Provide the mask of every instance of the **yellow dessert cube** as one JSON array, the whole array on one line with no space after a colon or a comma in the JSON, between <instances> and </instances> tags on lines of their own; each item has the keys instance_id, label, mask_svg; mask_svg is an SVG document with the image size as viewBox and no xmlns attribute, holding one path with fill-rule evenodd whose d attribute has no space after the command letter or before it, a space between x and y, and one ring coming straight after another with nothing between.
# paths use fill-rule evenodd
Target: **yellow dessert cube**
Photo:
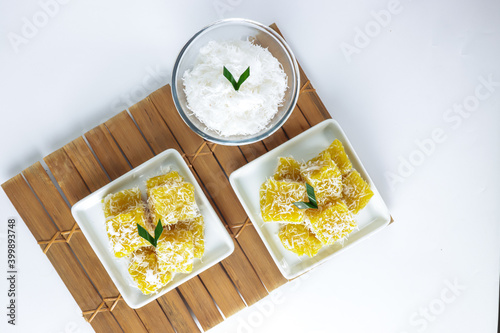
<instances>
[{"instance_id":1,"label":"yellow dessert cube","mask_svg":"<svg viewBox=\"0 0 500 333\"><path fill-rule=\"evenodd\" d=\"M307 201L306 186L302 183L283 181L277 181L273 179L269 179L261 188L260 194L261 210L262 219L267 222L301 223L304 218L304 210L298 208L293 204L294 202Z\"/></svg>"},{"instance_id":2,"label":"yellow dessert cube","mask_svg":"<svg viewBox=\"0 0 500 333\"><path fill-rule=\"evenodd\" d=\"M374 194L370 188L368 183L364 181L360 174L355 170L353 170L343 177L343 199L347 205L348 209L352 211L355 215L356 214L367 205L369 201Z\"/></svg>"},{"instance_id":3,"label":"yellow dessert cube","mask_svg":"<svg viewBox=\"0 0 500 333\"><path fill-rule=\"evenodd\" d=\"M319 240L325 245L329 245L345 237L357 227L356 221L344 202L340 201L326 206L320 207L317 209L308 209L306 213L311 226L311 229Z\"/></svg>"},{"instance_id":4,"label":"yellow dessert cube","mask_svg":"<svg viewBox=\"0 0 500 333\"><path fill-rule=\"evenodd\" d=\"M301 164L294 159L290 157L280 157L278 166L274 174L274 179L280 181L286 181L284 180L299 182L303 181L302 177L300 173L300 168Z\"/></svg>"},{"instance_id":5,"label":"yellow dessert cube","mask_svg":"<svg viewBox=\"0 0 500 333\"><path fill-rule=\"evenodd\" d=\"M140 248L133 253L128 269L129 273L137 285L138 288L145 294L153 293L166 284L172 279L172 275L169 271L161 272L158 267L157 257L153 246L146 246Z\"/></svg>"},{"instance_id":6,"label":"yellow dessert cube","mask_svg":"<svg viewBox=\"0 0 500 333\"><path fill-rule=\"evenodd\" d=\"M314 189L318 205L324 205L334 201L340 197L342 193L342 176L340 170L331 158L330 154L328 152L324 152L313 159L303 164L301 168L301 174L305 181L311 185Z\"/></svg>"},{"instance_id":7,"label":"yellow dessert cube","mask_svg":"<svg viewBox=\"0 0 500 333\"><path fill-rule=\"evenodd\" d=\"M106 219L117 215L125 212L136 207L137 205L142 204L141 193L139 188L134 188L125 190L115 193L107 195L103 200L103 208Z\"/></svg>"},{"instance_id":8,"label":"yellow dessert cube","mask_svg":"<svg viewBox=\"0 0 500 333\"><path fill-rule=\"evenodd\" d=\"M195 201L194 186L189 183L182 183L178 185L172 185L158 186L150 189L149 192L148 202L152 213L153 219L155 226L160 219L163 226L176 223L181 220L186 220L194 218L199 215L198 209Z\"/></svg>"},{"instance_id":9,"label":"yellow dessert cube","mask_svg":"<svg viewBox=\"0 0 500 333\"><path fill-rule=\"evenodd\" d=\"M280 231L278 235L283 245L286 249L295 253L300 256L305 254L311 257L316 255L323 245L309 229L308 227L303 224L286 224Z\"/></svg>"},{"instance_id":10,"label":"yellow dessert cube","mask_svg":"<svg viewBox=\"0 0 500 333\"><path fill-rule=\"evenodd\" d=\"M144 207L141 204L134 209L107 219L106 222L106 229L109 241L116 257L123 257L128 255L140 247L148 245L150 244L138 234L137 223L148 230Z\"/></svg>"},{"instance_id":11,"label":"yellow dessert cube","mask_svg":"<svg viewBox=\"0 0 500 333\"><path fill-rule=\"evenodd\" d=\"M205 247L204 246L204 221L201 215L193 219L184 221L179 221L174 227L190 231L193 233L194 241L194 258L200 258L203 256Z\"/></svg>"},{"instance_id":12,"label":"yellow dessert cube","mask_svg":"<svg viewBox=\"0 0 500 333\"><path fill-rule=\"evenodd\" d=\"M346 174L352 169L352 165L347 155L341 142L337 139L332 142L332 143L325 151L329 153L332 159L335 163L339 169L342 175Z\"/></svg>"},{"instance_id":13,"label":"yellow dessert cube","mask_svg":"<svg viewBox=\"0 0 500 333\"><path fill-rule=\"evenodd\" d=\"M171 171L169 173L151 178L147 180L146 185L148 191L148 195L149 195L149 191L150 189L158 186L169 185L178 184L184 181L183 177L179 175L177 171Z\"/></svg>"},{"instance_id":14,"label":"yellow dessert cube","mask_svg":"<svg viewBox=\"0 0 500 333\"><path fill-rule=\"evenodd\" d=\"M165 228L158 242L156 249L158 260L159 269L163 272L168 271L173 272L188 273L192 271L194 254L194 237L192 232L183 228L178 228L174 227L169 230Z\"/></svg>"}]
</instances>

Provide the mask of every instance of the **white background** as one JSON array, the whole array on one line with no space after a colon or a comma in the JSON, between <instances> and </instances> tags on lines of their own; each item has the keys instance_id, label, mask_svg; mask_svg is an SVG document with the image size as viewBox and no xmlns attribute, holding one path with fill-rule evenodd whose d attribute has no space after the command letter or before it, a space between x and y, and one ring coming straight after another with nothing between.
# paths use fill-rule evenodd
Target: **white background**
<instances>
[{"instance_id":1,"label":"white background","mask_svg":"<svg viewBox=\"0 0 500 333\"><path fill-rule=\"evenodd\" d=\"M498 309L500 233L499 225L500 174L500 85L477 90L490 94L463 117L449 118L452 106L471 101L483 78L500 82L500 2L481 0L402 0L384 27L380 27L370 12L391 9L388 1L261 1L239 0L175 1L69 1L44 23L40 14L42 8L38 1L0 0L0 182L4 182L15 174L170 81L168 77L178 51L189 37L205 25L223 17L245 17L269 24L276 21L333 117L341 124L387 203L397 222L368 240L319 267L292 284L285 285L263 301L243 311L216 327L213 332L485 332L496 332ZM92 327L83 320L78 307L4 193L0 190L0 331L29 332L90 332ZM6 219L11 216L18 218L18 320L15 330L6 324ZM424 155L415 142L428 140L437 128L446 136ZM33 23L33 15L43 27L22 36L26 20ZM348 43L358 51L346 57L342 50ZM14 33L25 41L18 45L11 42ZM372 29L364 40L357 29ZM410 159L418 165L414 167L402 166ZM388 175L400 175L396 183L389 180Z\"/></svg>"}]
</instances>

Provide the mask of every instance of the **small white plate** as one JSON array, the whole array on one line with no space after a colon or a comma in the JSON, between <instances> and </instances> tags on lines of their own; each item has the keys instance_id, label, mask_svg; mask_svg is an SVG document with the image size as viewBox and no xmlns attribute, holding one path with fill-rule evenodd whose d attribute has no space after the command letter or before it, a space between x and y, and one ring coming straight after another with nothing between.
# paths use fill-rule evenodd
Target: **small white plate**
<instances>
[{"instance_id":1,"label":"small white plate","mask_svg":"<svg viewBox=\"0 0 500 333\"><path fill-rule=\"evenodd\" d=\"M139 308L161 296L229 256L234 251L234 244L232 239L209 202L189 168L180 154L175 149L169 149L149 160L81 200L72 207L71 211L76 221L125 301L132 308ZM108 194L135 187L139 187L145 200L145 183L148 178L159 175L169 170L176 171L195 187L195 198L205 222L205 252L203 258L194 260L193 271L188 274L177 273L172 280L155 294L145 295L135 286L128 272L128 258L115 258L110 246L105 227L105 220L101 200Z\"/></svg>"},{"instance_id":2,"label":"small white plate","mask_svg":"<svg viewBox=\"0 0 500 333\"><path fill-rule=\"evenodd\" d=\"M325 261L361 240L381 229L389 224L391 219L389 212L384 202L353 149L345 134L336 121L330 119L324 121L235 171L230 176L230 182L240 201L279 269L285 278L292 279L302 274ZM369 184L374 194L367 206L355 216L359 229L352 232L344 242L343 246L338 242L332 245L324 247L312 259L305 255L300 257L284 248L278 237L280 223L265 223L262 219L260 212L259 193L260 185L272 176L277 166L279 157L292 157L299 161L307 161L329 146L336 139L340 139L354 167Z\"/></svg>"}]
</instances>

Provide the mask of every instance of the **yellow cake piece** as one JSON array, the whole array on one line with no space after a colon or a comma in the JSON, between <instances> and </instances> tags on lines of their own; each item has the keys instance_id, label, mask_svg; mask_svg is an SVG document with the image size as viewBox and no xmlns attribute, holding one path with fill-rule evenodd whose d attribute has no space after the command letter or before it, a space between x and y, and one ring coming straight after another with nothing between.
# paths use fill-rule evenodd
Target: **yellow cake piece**
<instances>
[{"instance_id":1,"label":"yellow cake piece","mask_svg":"<svg viewBox=\"0 0 500 333\"><path fill-rule=\"evenodd\" d=\"M273 179L269 179L262 185L260 193L261 211L262 218L266 222L268 222L301 223L304 218L304 210L298 208L293 204L294 202L307 201L306 186L302 183L283 181L277 181Z\"/></svg>"},{"instance_id":2,"label":"yellow cake piece","mask_svg":"<svg viewBox=\"0 0 500 333\"><path fill-rule=\"evenodd\" d=\"M137 225L138 224L148 230L146 217L144 207L141 205L133 209L126 212L107 219L106 222L106 230L111 246L116 257L122 257L127 256L138 248L149 244L145 239L139 236Z\"/></svg>"},{"instance_id":3,"label":"yellow cake piece","mask_svg":"<svg viewBox=\"0 0 500 333\"><path fill-rule=\"evenodd\" d=\"M290 157L280 157L278 166L274 174L274 179L280 181L285 181L285 180L297 182L302 182L303 180L300 171L301 164L294 159Z\"/></svg>"},{"instance_id":4,"label":"yellow cake piece","mask_svg":"<svg viewBox=\"0 0 500 333\"><path fill-rule=\"evenodd\" d=\"M194 258L200 258L203 256L205 248L204 243L204 221L201 215L193 219L184 221L179 221L174 227L190 231L193 233L194 241Z\"/></svg>"},{"instance_id":5,"label":"yellow cake piece","mask_svg":"<svg viewBox=\"0 0 500 333\"><path fill-rule=\"evenodd\" d=\"M153 293L169 282L172 278L172 274L168 271L164 272L160 272L154 246L144 246L134 252L131 258L128 269L129 273L137 285L138 288L145 294Z\"/></svg>"},{"instance_id":6,"label":"yellow cake piece","mask_svg":"<svg viewBox=\"0 0 500 333\"><path fill-rule=\"evenodd\" d=\"M301 174L305 181L311 185L314 189L318 205L324 205L334 201L342 195L342 176L340 170L332 159L329 152L322 152L318 156L303 164L301 168Z\"/></svg>"},{"instance_id":7,"label":"yellow cake piece","mask_svg":"<svg viewBox=\"0 0 500 333\"><path fill-rule=\"evenodd\" d=\"M305 254L311 257L316 255L323 245L309 229L308 227L303 224L286 224L280 231L278 235L283 245L286 249L295 253L300 256Z\"/></svg>"},{"instance_id":8,"label":"yellow cake piece","mask_svg":"<svg viewBox=\"0 0 500 333\"><path fill-rule=\"evenodd\" d=\"M158 263L160 271L164 272L168 271L173 272L188 273L192 271L194 254L194 237L192 232L183 228L178 228L174 227L169 230L165 228L157 244L156 251L158 259Z\"/></svg>"},{"instance_id":9,"label":"yellow cake piece","mask_svg":"<svg viewBox=\"0 0 500 333\"><path fill-rule=\"evenodd\" d=\"M356 221L344 202L340 201L326 206L320 207L317 209L307 209L306 214L311 226L311 229L319 240L326 245L332 244L338 240L343 239L357 227Z\"/></svg>"},{"instance_id":10,"label":"yellow cake piece","mask_svg":"<svg viewBox=\"0 0 500 333\"><path fill-rule=\"evenodd\" d=\"M184 178L183 177L179 175L177 171L171 171L171 172L151 178L147 180L146 185L148 191L148 195L149 195L149 191L150 189L158 186L169 185L178 184L183 182Z\"/></svg>"},{"instance_id":11,"label":"yellow cake piece","mask_svg":"<svg viewBox=\"0 0 500 333\"><path fill-rule=\"evenodd\" d=\"M103 208L106 219L117 215L125 212L129 210L134 208L142 203L141 194L139 188L134 188L125 190L115 193L107 195L103 200Z\"/></svg>"},{"instance_id":12,"label":"yellow cake piece","mask_svg":"<svg viewBox=\"0 0 500 333\"><path fill-rule=\"evenodd\" d=\"M152 213L153 219L155 226L160 219L163 226L176 223L181 220L186 220L194 218L199 215L199 214L195 200L194 187L191 183L182 183L178 185L170 185L158 186L150 189L149 192L148 202Z\"/></svg>"},{"instance_id":13,"label":"yellow cake piece","mask_svg":"<svg viewBox=\"0 0 500 333\"><path fill-rule=\"evenodd\" d=\"M349 172L352 168L352 164L347 155L341 142L337 139L332 142L332 144L324 151L329 153L332 159L335 163L339 169L342 175L344 175Z\"/></svg>"},{"instance_id":14,"label":"yellow cake piece","mask_svg":"<svg viewBox=\"0 0 500 333\"><path fill-rule=\"evenodd\" d=\"M344 176L342 180L343 184L343 198L349 210L356 214L367 205L369 201L374 194L370 188L368 183L364 181L360 174L355 170L353 170Z\"/></svg>"}]
</instances>

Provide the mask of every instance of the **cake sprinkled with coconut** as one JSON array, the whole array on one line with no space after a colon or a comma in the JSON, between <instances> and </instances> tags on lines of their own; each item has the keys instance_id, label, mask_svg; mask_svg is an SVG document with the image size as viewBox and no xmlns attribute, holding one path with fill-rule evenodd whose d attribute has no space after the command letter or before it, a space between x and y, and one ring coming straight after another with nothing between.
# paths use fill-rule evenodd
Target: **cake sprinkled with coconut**
<instances>
[{"instance_id":1,"label":"cake sprinkled with coconut","mask_svg":"<svg viewBox=\"0 0 500 333\"><path fill-rule=\"evenodd\" d=\"M204 234L205 224L195 200L194 186L188 182L175 170L149 179L145 183L148 198L147 203L143 202L140 188L128 189L109 194L102 200L107 233L111 248L117 258L128 258L128 270L135 286L145 294L155 293L172 280L175 274L190 273L193 269L195 258L202 258L205 250Z\"/></svg>"},{"instance_id":2,"label":"cake sprinkled with coconut","mask_svg":"<svg viewBox=\"0 0 500 333\"><path fill-rule=\"evenodd\" d=\"M355 217L368 203L373 195L370 186L352 166L341 142L337 139L332 142L330 146L308 161L300 163L291 157L280 157L276 170L272 178L265 180L260 189L260 204L262 220L267 223L272 222L281 224L278 236L284 248L300 256L305 255L312 257L316 255L322 247L330 246L337 242L343 245L349 234L358 228Z\"/></svg>"}]
</instances>

